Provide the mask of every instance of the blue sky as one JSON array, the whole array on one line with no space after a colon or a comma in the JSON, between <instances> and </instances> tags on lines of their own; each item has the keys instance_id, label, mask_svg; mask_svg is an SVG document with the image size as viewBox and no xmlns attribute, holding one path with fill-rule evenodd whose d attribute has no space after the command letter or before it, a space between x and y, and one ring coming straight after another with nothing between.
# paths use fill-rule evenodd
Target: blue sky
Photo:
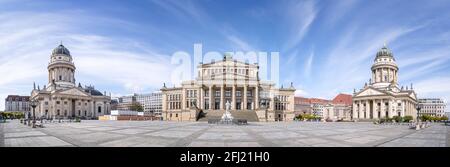
<instances>
[{"instance_id":1,"label":"blue sky","mask_svg":"<svg viewBox=\"0 0 450 167\"><path fill-rule=\"evenodd\" d=\"M170 74L176 65L170 63L171 55L177 51L193 52L193 44L203 43L203 51L253 51L280 52L280 80L285 86L292 82L297 89L296 95L311 97L331 98L340 93L352 93L354 88L360 89L370 78L370 69L376 52L386 42L392 50L400 68L399 81L401 85L409 86L411 82L420 97L440 97L450 100L450 9L450 3L446 0L304 0L293 1L281 0L226 0L127 0L80 0L74 1L38 0L0 0L0 111L4 108L4 98L9 94L29 95L34 81L41 86L47 83L47 73L46 68L51 51L62 41L71 51L77 68L76 79L84 85L92 84L101 91L111 92L115 96L130 94L134 92L143 93L158 90L164 82L170 81Z\"/></svg>"}]
</instances>

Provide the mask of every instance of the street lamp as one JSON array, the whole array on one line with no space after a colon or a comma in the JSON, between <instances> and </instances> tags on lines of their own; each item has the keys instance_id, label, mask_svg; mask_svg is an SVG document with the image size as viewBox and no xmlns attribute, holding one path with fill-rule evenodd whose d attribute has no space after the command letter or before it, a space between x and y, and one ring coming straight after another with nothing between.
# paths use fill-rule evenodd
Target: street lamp
<instances>
[{"instance_id":1,"label":"street lamp","mask_svg":"<svg viewBox=\"0 0 450 167\"><path fill-rule=\"evenodd\" d=\"M421 109L421 105L419 103L416 108L417 110L417 123L419 120L419 114Z\"/></svg>"},{"instance_id":2,"label":"street lamp","mask_svg":"<svg viewBox=\"0 0 450 167\"><path fill-rule=\"evenodd\" d=\"M35 124L36 122L35 109L39 102L36 100L32 100L31 102L30 100L30 104L33 109L33 128L36 128Z\"/></svg>"}]
</instances>

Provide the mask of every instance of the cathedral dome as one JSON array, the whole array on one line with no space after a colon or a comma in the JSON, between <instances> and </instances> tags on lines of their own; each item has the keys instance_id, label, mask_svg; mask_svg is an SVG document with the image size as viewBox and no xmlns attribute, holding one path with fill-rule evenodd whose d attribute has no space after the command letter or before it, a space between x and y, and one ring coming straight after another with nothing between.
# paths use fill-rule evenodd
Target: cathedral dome
<instances>
[{"instance_id":1,"label":"cathedral dome","mask_svg":"<svg viewBox=\"0 0 450 167\"><path fill-rule=\"evenodd\" d=\"M385 43L384 46L377 52L376 57L376 58L383 57L389 57L393 58L393 54L389 48L388 49Z\"/></svg>"},{"instance_id":2,"label":"cathedral dome","mask_svg":"<svg viewBox=\"0 0 450 167\"><path fill-rule=\"evenodd\" d=\"M70 52L66 47L65 48L62 44L60 45L53 50L52 55L58 54L62 54L70 56Z\"/></svg>"},{"instance_id":3,"label":"cathedral dome","mask_svg":"<svg viewBox=\"0 0 450 167\"><path fill-rule=\"evenodd\" d=\"M100 91L96 90L93 86L86 86L85 91L87 93L89 93L94 96L103 96L103 95Z\"/></svg>"}]
</instances>

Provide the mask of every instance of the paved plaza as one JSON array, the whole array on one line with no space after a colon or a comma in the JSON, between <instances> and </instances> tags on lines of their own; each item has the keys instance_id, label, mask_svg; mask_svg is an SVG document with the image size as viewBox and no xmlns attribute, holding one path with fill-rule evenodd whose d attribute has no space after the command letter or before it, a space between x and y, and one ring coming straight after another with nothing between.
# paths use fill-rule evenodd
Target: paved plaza
<instances>
[{"instance_id":1,"label":"paved plaza","mask_svg":"<svg viewBox=\"0 0 450 167\"><path fill-rule=\"evenodd\" d=\"M80 123L56 123L46 124L44 128L33 129L20 123L16 120L1 123L0 147L71 147L75 146L90 147L272 147L276 146L287 147L401 147L450 147L450 128L440 124L435 124L425 129L418 131L410 129L405 125L375 125L371 123L348 123L338 122L334 123L312 122L293 122L251 123L247 126L209 125L203 122L175 122L153 121L84 121Z\"/></svg>"}]
</instances>

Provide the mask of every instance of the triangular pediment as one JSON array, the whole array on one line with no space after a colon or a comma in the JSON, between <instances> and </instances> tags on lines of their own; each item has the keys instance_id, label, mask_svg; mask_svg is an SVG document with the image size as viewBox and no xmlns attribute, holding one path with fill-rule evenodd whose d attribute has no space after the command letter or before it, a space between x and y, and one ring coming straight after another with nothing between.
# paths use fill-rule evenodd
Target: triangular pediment
<instances>
[{"instance_id":1,"label":"triangular pediment","mask_svg":"<svg viewBox=\"0 0 450 167\"><path fill-rule=\"evenodd\" d=\"M90 95L85 92L76 88L70 88L72 89L64 90L57 93L62 94L71 95L80 96L88 96Z\"/></svg>"},{"instance_id":2,"label":"triangular pediment","mask_svg":"<svg viewBox=\"0 0 450 167\"><path fill-rule=\"evenodd\" d=\"M417 93L413 92L411 94L410 92L410 97L413 99L417 100L416 94Z\"/></svg>"},{"instance_id":3,"label":"triangular pediment","mask_svg":"<svg viewBox=\"0 0 450 167\"><path fill-rule=\"evenodd\" d=\"M387 94L383 92L375 89L373 88L367 88L363 90L354 97L368 96L381 95L385 95Z\"/></svg>"}]
</instances>

